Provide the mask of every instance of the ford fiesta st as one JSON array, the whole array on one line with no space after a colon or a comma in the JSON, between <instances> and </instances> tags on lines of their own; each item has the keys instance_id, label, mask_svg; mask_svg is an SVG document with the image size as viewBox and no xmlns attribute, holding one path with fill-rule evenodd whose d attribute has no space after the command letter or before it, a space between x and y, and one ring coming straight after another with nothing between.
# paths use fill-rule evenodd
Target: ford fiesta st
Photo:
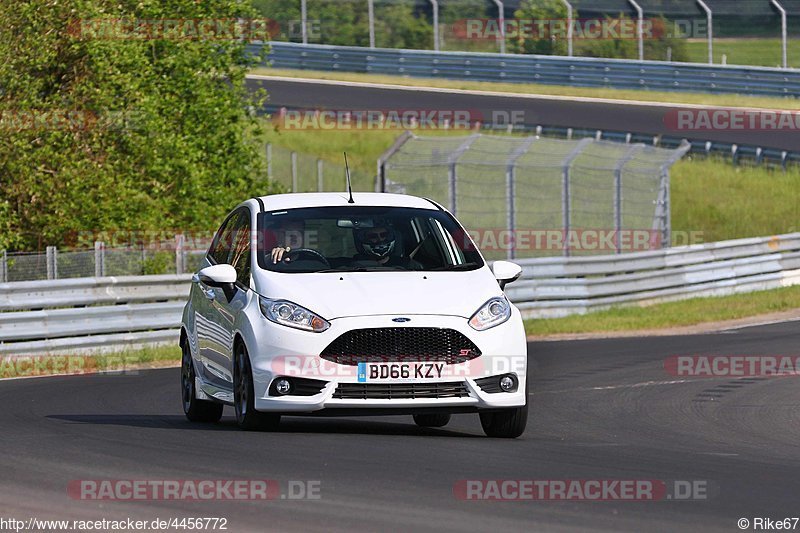
<instances>
[{"instance_id":1,"label":"ford fiesta st","mask_svg":"<svg viewBox=\"0 0 800 533\"><path fill-rule=\"evenodd\" d=\"M282 415L411 414L419 426L442 427L454 413L477 412L486 435L513 438L523 434L527 420L526 340L520 312L503 294L503 286L519 277L522 268L507 261L495 261L491 269L455 217L434 201L411 196L379 193L312 193L274 195L245 201L229 214L216 234L199 271L195 274L181 329L183 409L190 421L218 422L224 405L233 405L239 426L246 429L277 429Z\"/></svg>"}]
</instances>

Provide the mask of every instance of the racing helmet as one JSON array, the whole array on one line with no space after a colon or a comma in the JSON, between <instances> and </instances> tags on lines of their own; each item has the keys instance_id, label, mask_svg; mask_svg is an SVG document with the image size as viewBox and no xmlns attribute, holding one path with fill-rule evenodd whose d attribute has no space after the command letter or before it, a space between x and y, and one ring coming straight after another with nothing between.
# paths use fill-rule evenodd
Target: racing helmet
<instances>
[{"instance_id":1,"label":"racing helmet","mask_svg":"<svg viewBox=\"0 0 800 533\"><path fill-rule=\"evenodd\" d=\"M375 259L381 259L389 256L396 249L396 235L392 227L387 224L376 224L375 226L367 228L359 228L354 231L354 239L356 248L359 253Z\"/></svg>"}]
</instances>

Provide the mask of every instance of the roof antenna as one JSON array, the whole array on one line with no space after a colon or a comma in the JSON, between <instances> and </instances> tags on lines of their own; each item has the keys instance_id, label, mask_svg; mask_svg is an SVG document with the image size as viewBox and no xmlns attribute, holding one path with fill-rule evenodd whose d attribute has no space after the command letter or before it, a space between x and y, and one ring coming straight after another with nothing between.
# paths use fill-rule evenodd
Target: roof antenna
<instances>
[{"instance_id":1,"label":"roof antenna","mask_svg":"<svg viewBox=\"0 0 800 533\"><path fill-rule=\"evenodd\" d=\"M350 171L347 159L347 155L345 151L344 154L345 165L346 169L346 173L347 187L349 195L348 203L354 203L352 193L351 180Z\"/></svg>"}]
</instances>

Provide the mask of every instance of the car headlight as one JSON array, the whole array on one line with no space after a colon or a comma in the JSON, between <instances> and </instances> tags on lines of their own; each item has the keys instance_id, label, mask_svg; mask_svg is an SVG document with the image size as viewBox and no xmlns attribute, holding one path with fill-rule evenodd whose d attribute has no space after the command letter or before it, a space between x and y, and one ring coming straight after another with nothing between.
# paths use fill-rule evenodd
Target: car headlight
<instances>
[{"instance_id":1,"label":"car headlight","mask_svg":"<svg viewBox=\"0 0 800 533\"><path fill-rule=\"evenodd\" d=\"M318 315L303 307L289 301L283 300L274 300L261 296L259 296L259 303L262 314L269 320L275 323L307 331L322 332L326 330L330 327L330 323Z\"/></svg>"},{"instance_id":2,"label":"car headlight","mask_svg":"<svg viewBox=\"0 0 800 533\"><path fill-rule=\"evenodd\" d=\"M469 325L474 329L480 331L485 330L503 323L509 319L511 315L511 306L507 299L503 297L495 297L486 302L469 320Z\"/></svg>"}]
</instances>

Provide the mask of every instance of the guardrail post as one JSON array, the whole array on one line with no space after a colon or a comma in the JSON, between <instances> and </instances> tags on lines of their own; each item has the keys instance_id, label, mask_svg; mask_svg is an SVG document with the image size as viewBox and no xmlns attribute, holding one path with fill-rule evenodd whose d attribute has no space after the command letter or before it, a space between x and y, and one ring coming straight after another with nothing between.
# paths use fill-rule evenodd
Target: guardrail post
<instances>
[{"instance_id":1,"label":"guardrail post","mask_svg":"<svg viewBox=\"0 0 800 533\"><path fill-rule=\"evenodd\" d=\"M787 12L780 3L776 0L770 0L772 4L778 9L781 15L781 33L782 55L782 65L783 69L788 68L787 57Z\"/></svg>"},{"instance_id":2,"label":"guardrail post","mask_svg":"<svg viewBox=\"0 0 800 533\"><path fill-rule=\"evenodd\" d=\"M8 281L7 258L7 251L3 249L1 254L0 252L0 282L4 283Z\"/></svg>"},{"instance_id":3,"label":"guardrail post","mask_svg":"<svg viewBox=\"0 0 800 533\"><path fill-rule=\"evenodd\" d=\"M323 192L324 190L323 162L323 159L317 159L317 184L318 192Z\"/></svg>"},{"instance_id":4,"label":"guardrail post","mask_svg":"<svg viewBox=\"0 0 800 533\"><path fill-rule=\"evenodd\" d=\"M267 179L273 179L272 164L272 144L267 142L266 147L267 169Z\"/></svg>"},{"instance_id":5,"label":"guardrail post","mask_svg":"<svg viewBox=\"0 0 800 533\"><path fill-rule=\"evenodd\" d=\"M439 9L438 0L429 0L432 6L433 14L433 27L434 49L435 51L439 51L440 48L439 43Z\"/></svg>"},{"instance_id":6,"label":"guardrail post","mask_svg":"<svg viewBox=\"0 0 800 533\"><path fill-rule=\"evenodd\" d=\"M567 21L568 25L567 29L568 51L568 56L573 56L573 9L571 4L566 0L561 0L567 8Z\"/></svg>"},{"instance_id":7,"label":"guardrail post","mask_svg":"<svg viewBox=\"0 0 800 533\"><path fill-rule=\"evenodd\" d=\"M505 22L504 5L501 0L493 0L498 9L498 21L500 28L499 36L500 46L500 53L505 55L506 51L506 43Z\"/></svg>"},{"instance_id":8,"label":"guardrail post","mask_svg":"<svg viewBox=\"0 0 800 533\"><path fill-rule=\"evenodd\" d=\"M55 246L47 246L46 249L47 277L48 280L53 280L58 279L57 264L57 250Z\"/></svg>"},{"instance_id":9,"label":"guardrail post","mask_svg":"<svg viewBox=\"0 0 800 533\"><path fill-rule=\"evenodd\" d=\"M638 49L638 56L640 61L644 59L643 34L643 10L638 3L634 0L627 0L634 8L637 12L637 27Z\"/></svg>"},{"instance_id":10,"label":"guardrail post","mask_svg":"<svg viewBox=\"0 0 800 533\"><path fill-rule=\"evenodd\" d=\"M368 0L368 16L369 32L369 36L370 48L375 48L375 30L374 7L374 0Z\"/></svg>"},{"instance_id":11,"label":"guardrail post","mask_svg":"<svg viewBox=\"0 0 800 533\"><path fill-rule=\"evenodd\" d=\"M708 64L714 64L713 55L713 16L712 11L708 5L702 0L696 0L697 2L706 13L708 29L708 34L707 38L708 42Z\"/></svg>"},{"instance_id":12,"label":"guardrail post","mask_svg":"<svg viewBox=\"0 0 800 533\"><path fill-rule=\"evenodd\" d=\"M185 269L184 260L185 236L182 234L175 234L175 256L176 274L183 274Z\"/></svg>"},{"instance_id":13,"label":"guardrail post","mask_svg":"<svg viewBox=\"0 0 800 533\"><path fill-rule=\"evenodd\" d=\"M304 44L308 44L307 25L307 0L301 0L301 21L302 29L301 27L302 43Z\"/></svg>"},{"instance_id":14,"label":"guardrail post","mask_svg":"<svg viewBox=\"0 0 800 533\"><path fill-rule=\"evenodd\" d=\"M297 159L297 152L292 151L290 156L291 162L291 171L292 187L291 192L295 193L298 192L298 182Z\"/></svg>"},{"instance_id":15,"label":"guardrail post","mask_svg":"<svg viewBox=\"0 0 800 533\"><path fill-rule=\"evenodd\" d=\"M95 241L94 245L95 271L95 277L105 277L105 245L103 241Z\"/></svg>"}]
</instances>

